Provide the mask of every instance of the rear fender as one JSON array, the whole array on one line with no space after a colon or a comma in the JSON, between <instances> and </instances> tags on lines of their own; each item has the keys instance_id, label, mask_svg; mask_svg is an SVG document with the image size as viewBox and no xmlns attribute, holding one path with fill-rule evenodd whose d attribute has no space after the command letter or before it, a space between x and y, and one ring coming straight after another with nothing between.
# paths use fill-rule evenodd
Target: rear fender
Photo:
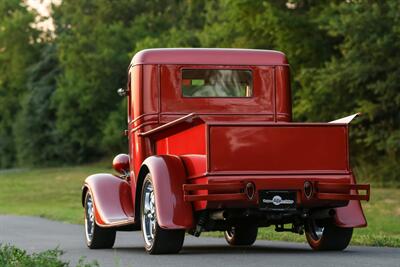
<instances>
[{"instance_id":1,"label":"rear fender","mask_svg":"<svg viewBox=\"0 0 400 267\"><path fill-rule=\"evenodd\" d=\"M335 209L336 212L334 217L335 223L338 227L349 228L357 228L366 227L367 223L361 204L359 200L350 200L348 205L346 207L336 208ZM356 184L356 180L353 174L351 177L351 184Z\"/></svg>"},{"instance_id":2,"label":"rear fender","mask_svg":"<svg viewBox=\"0 0 400 267\"><path fill-rule=\"evenodd\" d=\"M142 163L142 168L147 168L152 176L156 205L157 220L160 227L166 229L188 229L193 228L194 221L193 218L193 210L190 203L184 201L183 192L183 185L186 179L186 174L184 166L179 156L165 155L160 156L150 156ZM140 194L140 187L138 190L138 194Z\"/></svg>"},{"instance_id":3,"label":"rear fender","mask_svg":"<svg viewBox=\"0 0 400 267\"><path fill-rule=\"evenodd\" d=\"M127 181L123 180L117 176L110 174L95 174L86 178L84 184L82 192L82 204L84 204L84 199L87 191L90 191L93 199L96 223L100 226L105 227L114 227L135 224L133 205L131 191L129 183Z\"/></svg>"}]
</instances>

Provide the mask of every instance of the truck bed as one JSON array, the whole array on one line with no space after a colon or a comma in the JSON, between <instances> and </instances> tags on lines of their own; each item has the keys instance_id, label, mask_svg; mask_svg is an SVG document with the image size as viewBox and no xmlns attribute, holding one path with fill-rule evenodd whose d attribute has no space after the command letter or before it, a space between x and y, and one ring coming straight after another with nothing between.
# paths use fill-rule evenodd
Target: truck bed
<instances>
[{"instance_id":1,"label":"truck bed","mask_svg":"<svg viewBox=\"0 0 400 267\"><path fill-rule=\"evenodd\" d=\"M211 173L276 173L343 173L349 171L348 154L348 128L346 124L310 123L240 123L234 124L226 123L208 124L207 170Z\"/></svg>"},{"instance_id":2,"label":"truck bed","mask_svg":"<svg viewBox=\"0 0 400 267\"><path fill-rule=\"evenodd\" d=\"M155 154L160 155L167 154L181 156L185 163L189 177L196 177L209 174L216 175L294 174L349 174L348 124L343 123L297 123L275 122L206 122L192 113L179 119L139 135L148 137L154 142Z\"/></svg>"}]
</instances>

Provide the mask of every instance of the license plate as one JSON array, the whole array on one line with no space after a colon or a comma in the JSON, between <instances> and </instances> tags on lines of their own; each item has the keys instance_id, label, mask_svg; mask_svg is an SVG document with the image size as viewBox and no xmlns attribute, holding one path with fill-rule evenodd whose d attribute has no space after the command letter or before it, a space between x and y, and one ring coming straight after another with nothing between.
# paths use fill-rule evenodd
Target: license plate
<instances>
[{"instance_id":1,"label":"license plate","mask_svg":"<svg viewBox=\"0 0 400 267\"><path fill-rule=\"evenodd\" d=\"M296 192L294 191L276 191L263 190L259 191L259 205L260 209L271 210L289 210L296 209Z\"/></svg>"}]
</instances>

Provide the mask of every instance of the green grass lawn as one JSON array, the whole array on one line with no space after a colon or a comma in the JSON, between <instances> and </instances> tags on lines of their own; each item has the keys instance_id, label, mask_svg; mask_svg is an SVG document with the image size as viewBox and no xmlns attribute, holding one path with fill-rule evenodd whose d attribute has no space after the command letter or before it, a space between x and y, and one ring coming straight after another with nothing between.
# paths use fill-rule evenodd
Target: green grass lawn
<instances>
[{"instance_id":1,"label":"green grass lawn","mask_svg":"<svg viewBox=\"0 0 400 267\"><path fill-rule=\"evenodd\" d=\"M73 223L83 223L83 211L81 205L81 187L84 180L90 174L102 172L113 172L104 162L93 165L58 168L27 169L0 171L0 214L10 214L39 216L55 220ZM376 188L372 187L370 202L364 202L363 205L369 225L367 228L355 229L352 242L354 244L364 245L400 247L400 189ZM273 240L297 241L304 242L306 237L290 233L278 233L272 227L260 229L258 238ZM214 236L221 234L210 234Z\"/></svg>"},{"instance_id":2,"label":"green grass lawn","mask_svg":"<svg viewBox=\"0 0 400 267\"><path fill-rule=\"evenodd\" d=\"M81 188L86 177L90 174L113 171L105 165L107 164L98 164L85 166L54 168L32 169L25 169L4 171L0 171L0 214L32 215L73 223L83 223L83 215L81 201Z\"/></svg>"}]
</instances>

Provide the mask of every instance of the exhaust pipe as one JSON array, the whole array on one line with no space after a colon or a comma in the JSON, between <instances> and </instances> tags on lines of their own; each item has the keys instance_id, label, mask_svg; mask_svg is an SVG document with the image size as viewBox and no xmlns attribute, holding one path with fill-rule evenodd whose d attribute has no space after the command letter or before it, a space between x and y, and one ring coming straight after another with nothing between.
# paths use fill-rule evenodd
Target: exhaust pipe
<instances>
[{"instance_id":1,"label":"exhaust pipe","mask_svg":"<svg viewBox=\"0 0 400 267\"><path fill-rule=\"evenodd\" d=\"M227 217L225 215L225 211L217 211L210 214L210 219L215 220L223 220Z\"/></svg>"}]
</instances>

